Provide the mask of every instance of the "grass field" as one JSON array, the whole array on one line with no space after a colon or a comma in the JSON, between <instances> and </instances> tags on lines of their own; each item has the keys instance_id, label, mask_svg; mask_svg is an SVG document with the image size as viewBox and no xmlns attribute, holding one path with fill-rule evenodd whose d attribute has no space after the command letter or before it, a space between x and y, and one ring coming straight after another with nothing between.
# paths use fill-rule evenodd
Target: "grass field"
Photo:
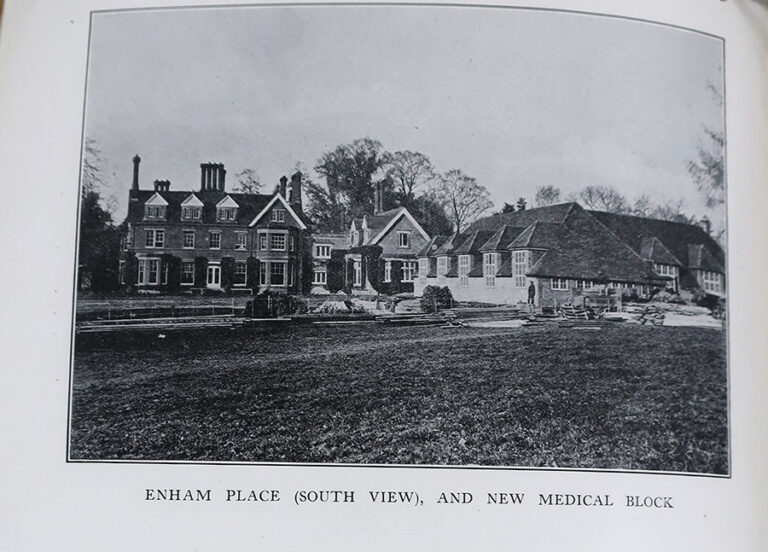
<instances>
[{"instance_id":1,"label":"grass field","mask_svg":"<svg viewBox=\"0 0 768 552\"><path fill-rule=\"evenodd\" d=\"M719 330L616 325L593 331L549 327L514 329L481 329L403 328L368 325L340 327L291 326L257 330L205 330L168 333L164 339L141 333L78 336L76 344L70 454L73 459L123 459L486 465L628 469L718 473L728 473L727 391L724 333Z\"/></svg>"}]
</instances>

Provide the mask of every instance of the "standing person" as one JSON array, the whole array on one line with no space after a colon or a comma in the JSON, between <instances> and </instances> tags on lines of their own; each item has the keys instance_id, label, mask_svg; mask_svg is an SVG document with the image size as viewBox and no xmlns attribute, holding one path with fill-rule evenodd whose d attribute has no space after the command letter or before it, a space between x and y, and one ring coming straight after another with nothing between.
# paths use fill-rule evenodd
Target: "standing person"
<instances>
[{"instance_id":1,"label":"standing person","mask_svg":"<svg viewBox=\"0 0 768 552\"><path fill-rule=\"evenodd\" d=\"M534 305L536 292L535 284L532 280L528 288L528 303L531 309L532 309Z\"/></svg>"}]
</instances>

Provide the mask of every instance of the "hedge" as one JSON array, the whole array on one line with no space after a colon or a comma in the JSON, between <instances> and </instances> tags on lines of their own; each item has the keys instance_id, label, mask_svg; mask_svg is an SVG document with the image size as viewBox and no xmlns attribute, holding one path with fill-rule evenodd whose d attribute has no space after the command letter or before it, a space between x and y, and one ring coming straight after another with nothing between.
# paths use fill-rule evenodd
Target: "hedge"
<instances>
[{"instance_id":1,"label":"hedge","mask_svg":"<svg viewBox=\"0 0 768 552\"><path fill-rule=\"evenodd\" d=\"M201 288L205 288L207 284L207 273L208 261L206 257L195 257L195 268L194 287Z\"/></svg>"},{"instance_id":2,"label":"hedge","mask_svg":"<svg viewBox=\"0 0 768 552\"><path fill-rule=\"evenodd\" d=\"M260 261L254 257L249 257L246 262L246 280L248 288L251 289L254 294L258 292L260 275Z\"/></svg>"},{"instance_id":3,"label":"hedge","mask_svg":"<svg viewBox=\"0 0 768 552\"><path fill-rule=\"evenodd\" d=\"M451 291L447 286L443 287L429 285L424 288L422 296L420 300L420 305L423 312L430 313L436 312L443 309L452 308L453 304L453 299Z\"/></svg>"},{"instance_id":4,"label":"hedge","mask_svg":"<svg viewBox=\"0 0 768 552\"><path fill-rule=\"evenodd\" d=\"M228 292L230 291L234 282L235 262L234 257L228 256L224 256L221 260L221 287Z\"/></svg>"}]
</instances>

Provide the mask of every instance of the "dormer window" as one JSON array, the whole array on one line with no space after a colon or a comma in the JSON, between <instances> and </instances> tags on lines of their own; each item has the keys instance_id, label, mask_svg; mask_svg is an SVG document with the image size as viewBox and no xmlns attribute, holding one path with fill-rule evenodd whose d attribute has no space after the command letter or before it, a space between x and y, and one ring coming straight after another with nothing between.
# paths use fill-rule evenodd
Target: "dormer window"
<instances>
[{"instance_id":1,"label":"dormer window","mask_svg":"<svg viewBox=\"0 0 768 552\"><path fill-rule=\"evenodd\" d=\"M182 210L182 216L184 220L200 220L201 216L201 207L184 207Z\"/></svg>"},{"instance_id":2,"label":"dormer window","mask_svg":"<svg viewBox=\"0 0 768 552\"><path fill-rule=\"evenodd\" d=\"M159 220L160 219L165 219L166 213L166 207L161 205L147 205L145 213L147 219Z\"/></svg>"},{"instance_id":3,"label":"dormer window","mask_svg":"<svg viewBox=\"0 0 768 552\"><path fill-rule=\"evenodd\" d=\"M217 210L217 220L222 221L234 221L236 218L236 209L231 207L219 207Z\"/></svg>"},{"instance_id":4,"label":"dormer window","mask_svg":"<svg viewBox=\"0 0 768 552\"><path fill-rule=\"evenodd\" d=\"M285 222L285 209L281 209L277 208L272 210L271 214L271 218L272 222L281 222L279 223Z\"/></svg>"}]
</instances>

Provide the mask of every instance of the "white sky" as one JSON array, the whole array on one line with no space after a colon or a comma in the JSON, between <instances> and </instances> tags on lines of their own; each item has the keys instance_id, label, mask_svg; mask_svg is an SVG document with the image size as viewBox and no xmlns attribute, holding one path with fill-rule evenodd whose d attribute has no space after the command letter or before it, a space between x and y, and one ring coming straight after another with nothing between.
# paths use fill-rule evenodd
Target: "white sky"
<instances>
[{"instance_id":1,"label":"white sky","mask_svg":"<svg viewBox=\"0 0 768 552\"><path fill-rule=\"evenodd\" d=\"M707 87L711 83L722 91L722 43L718 39L656 25L584 15L523 10L428 7L249 7L94 14L86 112L86 136L96 140L105 157L107 194L115 193L118 201L117 221L124 217L135 152L142 156L141 185L148 189L155 178L171 179L171 190L199 189L201 161L224 162L229 186L240 169L253 168L269 188L299 161L312 168L324 151L366 135L379 140L389 150L411 149L426 153L440 172L458 167L487 187L498 206L521 196L532 199L538 185L553 184L567 194L590 184L611 184L632 198L645 191L658 201L684 198L688 212L704 214L703 203L685 167L704 138L703 125L722 132L723 110Z\"/></svg>"}]
</instances>

